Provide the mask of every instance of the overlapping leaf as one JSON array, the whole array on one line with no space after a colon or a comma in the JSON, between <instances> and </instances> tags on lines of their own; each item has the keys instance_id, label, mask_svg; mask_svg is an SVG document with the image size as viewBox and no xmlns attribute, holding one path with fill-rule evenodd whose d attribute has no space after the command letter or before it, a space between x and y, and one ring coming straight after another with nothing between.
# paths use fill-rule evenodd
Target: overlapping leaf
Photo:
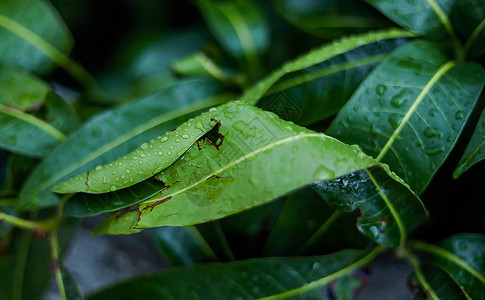
<instances>
[{"instance_id":1,"label":"overlapping leaf","mask_svg":"<svg viewBox=\"0 0 485 300\"><path fill-rule=\"evenodd\" d=\"M347 250L325 256L306 258L270 258L254 259L222 264L203 264L191 267L174 268L169 271L133 279L92 295L88 300L135 299L159 298L163 299L168 298L189 300L190 299L228 299L236 296L245 299L283 299L297 296L301 299L315 299L320 298L322 288L331 282L369 263L381 250L380 247L370 251Z\"/></svg>"},{"instance_id":2,"label":"overlapping leaf","mask_svg":"<svg viewBox=\"0 0 485 300\"><path fill-rule=\"evenodd\" d=\"M218 132L201 139L176 162L155 177L166 185L167 189L136 206L120 212L114 213L103 222L96 232L116 234L136 232L143 228L166 226L184 226L218 219L267 202L287 193L316 181L325 181L335 179L346 174L378 165L376 161L365 155L357 148L346 145L332 138L286 122L269 113L240 102L230 103L219 109L222 113L213 117L217 124L214 128ZM406 239L406 232L426 218L426 212L418 198L389 171L382 171L369 193L374 196L369 203L358 203L362 210L368 226L362 225L364 233L384 244L395 246ZM350 203L340 203L347 211L354 210L356 206ZM382 219L387 219L389 230L380 232L376 226L386 227ZM394 190L390 187L394 183L398 186L396 195L392 194ZM394 179L384 180L386 173ZM396 222L399 230L393 230ZM363 191L368 187L359 186Z\"/></svg>"},{"instance_id":3,"label":"overlapping leaf","mask_svg":"<svg viewBox=\"0 0 485 300\"><path fill-rule=\"evenodd\" d=\"M69 52L72 46L72 39L67 28L53 7L47 1L27 0L5 0L0 3L0 39L3 43L0 43L0 62L2 65L19 67L41 73L45 73L52 69L52 53L55 56L66 54Z\"/></svg>"},{"instance_id":4,"label":"overlapping leaf","mask_svg":"<svg viewBox=\"0 0 485 300\"><path fill-rule=\"evenodd\" d=\"M441 40L446 38L448 33L454 35L452 26L448 17L456 0L428 0L406 1L382 0L364 0L375 7L392 20L404 27L414 32L428 37L433 39L437 39Z\"/></svg>"},{"instance_id":5,"label":"overlapping leaf","mask_svg":"<svg viewBox=\"0 0 485 300\"><path fill-rule=\"evenodd\" d=\"M380 62L393 50L403 43L405 39L395 39L391 40L383 40L360 47L311 66L290 73L284 76L266 92L263 98L258 101L258 106L266 110L274 112L284 119L293 121L301 125L309 125L334 115L343 106L360 84L372 70Z\"/></svg>"},{"instance_id":6,"label":"overlapping leaf","mask_svg":"<svg viewBox=\"0 0 485 300\"><path fill-rule=\"evenodd\" d=\"M275 5L276 9L291 23L295 26L308 33L322 38L331 39L346 35L389 26L391 23L366 4L357 0L341 0L323 1L301 0L276 0Z\"/></svg>"},{"instance_id":7,"label":"overlapping leaf","mask_svg":"<svg viewBox=\"0 0 485 300\"><path fill-rule=\"evenodd\" d=\"M15 107L23 111L30 110L34 110L40 107L44 101L48 91L48 85L43 81L31 74L25 72L19 69L5 68L0 68L0 103Z\"/></svg>"},{"instance_id":8,"label":"overlapping leaf","mask_svg":"<svg viewBox=\"0 0 485 300\"><path fill-rule=\"evenodd\" d=\"M485 79L485 72L480 65L472 63L458 63L449 59L436 45L420 40L401 47L380 64L363 83L337 116L328 131L329 134L347 143L357 143L367 154L375 156L377 160L386 163L411 186L414 191L421 193L453 148L482 90Z\"/></svg>"},{"instance_id":9,"label":"overlapping leaf","mask_svg":"<svg viewBox=\"0 0 485 300\"><path fill-rule=\"evenodd\" d=\"M220 86L205 80L190 80L177 84L125 106L103 113L87 122L84 126L74 133L59 147L54 150L31 174L25 183L20 195L20 205L25 209L33 209L53 205L59 200L50 191L54 186L63 180L117 159L122 156L132 151L141 144L150 140L179 125L205 108L216 105L227 100L228 95L217 95L220 90Z\"/></svg>"},{"instance_id":10,"label":"overlapping leaf","mask_svg":"<svg viewBox=\"0 0 485 300\"><path fill-rule=\"evenodd\" d=\"M411 245L416 249L424 254L432 265L439 268L446 273L469 299L485 299L485 236L480 234L459 234L450 237L444 240L437 245L433 245L420 242L415 242ZM451 282L447 279L443 277L444 281L441 283L441 287L445 282ZM450 295L448 291L447 295Z\"/></svg>"},{"instance_id":11,"label":"overlapping leaf","mask_svg":"<svg viewBox=\"0 0 485 300\"><path fill-rule=\"evenodd\" d=\"M299 57L292 61L286 63L281 67L273 72L248 90L246 90L241 99L252 104L256 104L281 78L287 74L304 70L322 63L332 58L356 49L362 46L378 42L383 40L412 37L413 36L410 32L396 29L388 29L390 30L372 32L353 36L332 42L332 43L313 50Z\"/></svg>"},{"instance_id":12,"label":"overlapping leaf","mask_svg":"<svg viewBox=\"0 0 485 300\"><path fill-rule=\"evenodd\" d=\"M4 104L0 104L0 129L2 133L0 136L0 147L10 151L33 157L42 157L49 153L56 144L66 138L64 132L70 132L76 121L76 117L74 112L71 107L55 94L49 93L46 102L47 114L46 119L51 119L49 123L42 119L13 107Z\"/></svg>"}]
</instances>

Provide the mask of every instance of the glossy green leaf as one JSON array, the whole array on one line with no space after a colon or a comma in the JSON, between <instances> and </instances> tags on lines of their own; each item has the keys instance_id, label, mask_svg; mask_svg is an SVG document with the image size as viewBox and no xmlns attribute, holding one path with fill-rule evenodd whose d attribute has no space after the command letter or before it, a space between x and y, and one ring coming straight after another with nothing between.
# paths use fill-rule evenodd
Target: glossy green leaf
<instances>
[{"instance_id":1,"label":"glossy green leaf","mask_svg":"<svg viewBox=\"0 0 485 300\"><path fill-rule=\"evenodd\" d=\"M328 134L348 143L356 143L369 155L375 156L377 160L389 164L392 169L408 183L415 192L421 193L452 150L481 92L485 79L485 72L480 65L472 63L459 63L449 60L437 46L428 42L418 41L402 46L394 52L371 73L340 112L328 130Z\"/></svg>"},{"instance_id":2,"label":"glossy green leaf","mask_svg":"<svg viewBox=\"0 0 485 300\"><path fill-rule=\"evenodd\" d=\"M219 42L229 54L244 61L248 68L259 68L260 62L258 56L265 52L269 44L269 33L265 19L257 2L250 0L216 1L211 0L197 0L196 2L202 13L212 32Z\"/></svg>"},{"instance_id":3,"label":"glossy green leaf","mask_svg":"<svg viewBox=\"0 0 485 300\"><path fill-rule=\"evenodd\" d=\"M375 43L369 44L331 58L325 61L285 75L270 89L266 92L264 97L258 102L258 106L265 110L274 112L284 119L289 120L301 125L308 125L327 118L337 113L351 96L360 84L372 70L379 63L393 50L404 42L403 38L392 40L382 40Z\"/></svg>"},{"instance_id":4,"label":"glossy green leaf","mask_svg":"<svg viewBox=\"0 0 485 300\"><path fill-rule=\"evenodd\" d=\"M436 266L448 274L466 295L468 299L485 299L485 236L480 234L458 234L445 239L437 245L433 245L422 242L415 242L411 245L416 249L424 254L434 266Z\"/></svg>"},{"instance_id":5,"label":"glossy green leaf","mask_svg":"<svg viewBox=\"0 0 485 300\"><path fill-rule=\"evenodd\" d=\"M418 34L427 36L433 39L440 40L447 38L447 34L454 34L452 26L449 19L449 15L456 0L428 0L406 1L382 0L364 0L376 8L392 20L405 28L410 30Z\"/></svg>"},{"instance_id":6,"label":"glossy green leaf","mask_svg":"<svg viewBox=\"0 0 485 300\"><path fill-rule=\"evenodd\" d=\"M35 110L41 106L45 99L48 91L48 85L34 75L30 74L19 69L4 68L0 68L0 103L17 108L23 111L30 110Z\"/></svg>"},{"instance_id":7,"label":"glossy green leaf","mask_svg":"<svg viewBox=\"0 0 485 300\"><path fill-rule=\"evenodd\" d=\"M274 114L260 110L243 102L232 102L219 109L224 112L213 118L218 122L215 128L219 133L200 140L176 162L155 177L167 185L167 190L140 204L135 208L111 214L95 232L116 234L136 232L144 228L164 226L185 226L215 220L264 203L316 181L324 181L331 180L352 172L378 165L376 161L365 155L356 147L346 145L334 139L287 122L277 118ZM395 245L405 240L407 226L413 227L423 221L426 216L425 210L420 201L397 177L387 170L390 182L397 180L399 197L388 199L391 195L383 194L383 198L373 197L369 206L378 207L383 211L368 209L368 218L367 227L362 225L364 233L384 244ZM383 218L387 218L392 229L394 224L391 218L401 219L396 221L400 232L391 231L380 234L373 230L377 223L383 227ZM401 217L394 207L396 203L406 216ZM342 206L349 210L357 208L343 203ZM378 183L383 179L377 178Z\"/></svg>"},{"instance_id":8,"label":"glossy green leaf","mask_svg":"<svg viewBox=\"0 0 485 300\"><path fill-rule=\"evenodd\" d=\"M59 199L51 193L51 189L63 180L117 159L136 149L139 145L152 139L170 130L209 107L225 102L230 96L226 94L217 95L220 91L220 86L205 80L190 80L179 83L127 105L105 112L85 123L83 127L71 135L67 140L40 163L25 182L20 195L20 204L23 209L34 209L40 207L55 205Z\"/></svg>"},{"instance_id":9,"label":"glossy green leaf","mask_svg":"<svg viewBox=\"0 0 485 300\"><path fill-rule=\"evenodd\" d=\"M455 4L452 11L451 18L453 25L457 30L457 31L466 41L463 51L465 55L468 54L473 57L477 57L485 53L485 49L483 45L485 41L485 2L481 1L459 0L455 0Z\"/></svg>"},{"instance_id":10,"label":"glossy green leaf","mask_svg":"<svg viewBox=\"0 0 485 300\"><path fill-rule=\"evenodd\" d=\"M303 70L322 63L334 57L356 49L362 46L378 42L382 40L402 38L412 37L413 33L397 29L388 29L390 30L372 32L340 39L304 54L292 61L287 62L283 66L276 70L252 87L245 91L241 99L252 104L256 104L270 89L276 83L285 75L291 73Z\"/></svg>"},{"instance_id":11,"label":"glossy green leaf","mask_svg":"<svg viewBox=\"0 0 485 300\"><path fill-rule=\"evenodd\" d=\"M166 188L165 184L152 180L146 180L134 185L111 193L93 194L79 193L68 199L68 200L64 205L64 212L68 215L79 217L84 217L96 215L105 212L114 211L120 209L125 208L148 199L152 197Z\"/></svg>"},{"instance_id":12,"label":"glossy green leaf","mask_svg":"<svg viewBox=\"0 0 485 300\"><path fill-rule=\"evenodd\" d=\"M133 185L142 181L159 173L173 163L191 147L195 142L212 129L215 124L212 118L217 118L217 115L224 112L213 108L207 112L195 118L189 122L185 122L175 129L157 137L149 142L143 144L134 151L108 164L98 166L94 169L84 172L61 183L53 188L53 191L57 193L73 193L77 192L96 193L96 194L116 191Z\"/></svg>"},{"instance_id":13,"label":"glossy green leaf","mask_svg":"<svg viewBox=\"0 0 485 300\"><path fill-rule=\"evenodd\" d=\"M453 178L457 178L471 167L477 163L485 159L485 109L481 114L478 123L472 136L462 157L459 162L457 167L453 174Z\"/></svg>"},{"instance_id":14,"label":"glossy green leaf","mask_svg":"<svg viewBox=\"0 0 485 300\"><path fill-rule=\"evenodd\" d=\"M203 262L215 261L219 260L208 243L197 229L196 227L192 226L188 227L165 227L157 228L152 231L158 245L165 258L173 265L191 265Z\"/></svg>"},{"instance_id":15,"label":"glossy green leaf","mask_svg":"<svg viewBox=\"0 0 485 300\"><path fill-rule=\"evenodd\" d=\"M0 3L0 39L2 42L0 45L0 64L10 66L19 67L41 73L46 73L52 69L53 65L52 60L52 56L58 57L68 53L72 46L72 39L67 28L53 7L47 1L29 0L5 0Z\"/></svg>"},{"instance_id":16,"label":"glossy green leaf","mask_svg":"<svg viewBox=\"0 0 485 300\"><path fill-rule=\"evenodd\" d=\"M134 299L163 299L167 298L188 300L193 299L228 299L236 297L243 299L284 299L296 296L300 299L320 299L321 289L331 282L369 263L381 251L380 247L370 251L347 250L325 256L306 258L268 258L254 259L222 264L203 264L191 267L174 268L168 271L133 279L92 295L88 300Z\"/></svg>"},{"instance_id":17,"label":"glossy green leaf","mask_svg":"<svg viewBox=\"0 0 485 300\"><path fill-rule=\"evenodd\" d=\"M338 0L324 1L302 0L275 0L275 6L279 13L289 22L300 29L310 34L327 39L333 39L344 35L357 33L383 27L387 27L392 24L373 9L364 3L358 0Z\"/></svg>"}]
</instances>

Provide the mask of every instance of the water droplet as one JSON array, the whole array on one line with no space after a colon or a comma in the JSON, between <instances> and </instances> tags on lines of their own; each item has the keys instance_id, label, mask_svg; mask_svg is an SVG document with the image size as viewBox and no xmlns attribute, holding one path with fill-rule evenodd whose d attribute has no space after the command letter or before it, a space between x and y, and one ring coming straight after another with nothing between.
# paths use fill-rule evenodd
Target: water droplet
<instances>
[{"instance_id":1,"label":"water droplet","mask_svg":"<svg viewBox=\"0 0 485 300\"><path fill-rule=\"evenodd\" d=\"M148 148L148 144L147 143L143 143L141 146L141 149L146 150Z\"/></svg>"},{"instance_id":2,"label":"water droplet","mask_svg":"<svg viewBox=\"0 0 485 300\"><path fill-rule=\"evenodd\" d=\"M126 173L131 173L131 170L130 169L126 169Z\"/></svg>"},{"instance_id":3,"label":"water droplet","mask_svg":"<svg viewBox=\"0 0 485 300\"><path fill-rule=\"evenodd\" d=\"M464 111L460 111L462 110L458 111L457 111L455 115L455 119L458 120L459 120L463 119L464 115Z\"/></svg>"},{"instance_id":4,"label":"water droplet","mask_svg":"<svg viewBox=\"0 0 485 300\"><path fill-rule=\"evenodd\" d=\"M435 115L438 111L438 110L434 108L430 108L432 109L429 109L428 114L430 117L434 117Z\"/></svg>"},{"instance_id":5,"label":"water droplet","mask_svg":"<svg viewBox=\"0 0 485 300\"><path fill-rule=\"evenodd\" d=\"M437 146L435 147L429 148L425 148L424 150L425 154L432 156L437 155L443 152L444 151L442 147L443 146Z\"/></svg>"},{"instance_id":6,"label":"water droplet","mask_svg":"<svg viewBox=\"0 0 485 300\"><path fill-rule=\"evenodd\" d=\"M170 152L169 150L167 154L170 156L172 154L171 150Z\"/></svg>"},{"instance_id":7,"label":"water droplet","mask_svg":"<svg viewBox=\"0 0 485 300\"><path fill-rule=\"evenodd\" d=\"M324 180L332 178L335 176L335 172L332 170L323 165L321 165L315 170L312 177L316 180Z\"/></svg>"},{"instance_id":8,"label":"water droplet","mask_svg":"<svg viewBox=\"0 0 485 300\"><path fill-rule=\"evenodd\" d=\"M112 185L110 188L111 191L116 191L116 189L117 189L115 185Z\"/></svg>"},{"instance_id":9,"label":"water droplet","mask_svg":"<svg viewBox=\"0 0 485 300\"><path fill-rule=\"evenodd\" d=\"M393 128L396 129L397 129L400 124L402 120L402 116L397 114L391 114L388 119L388 121Z\"/></svg>"},{"instance_id":10,"label":"water droplet","mask_svg":"<svg viewBox=\"0 0 485 300\"><path fill-rule=\"evenodd\" d=\"M189 135L185 134L181 136L183 137L182 138L186 139L189 138Z\"/></svg>"},{"instance_id":11,"label":"water droplet","mask_svg":"<svg viewBox=\"0 0 485 300\"><path fill-rule=\"evenodd\" d=\"M180 142L180 139L176 138L178 139L175 139L176 144L177 143Z\"/></svg>"},{"instance_id":12,"label":"water droplet","mask_svg":"<svg viewBox=\"0 0 485 300\"><path fill-rule=\"evenodd\" d=\"M386 87L384 85L380 84L378 85L377 86L375 90L378 95L383 95L385 93L386 89Z\"/></svg>"},{"instance_id":13,"label":"water droplet","mask_svg":"<svg viewBox=\"0 0 485 300\"><path fill-rule=\"evenodd\" d=\"M162 137L160 141L162 142L162 143L167 141L169 139L167 138L169 137L165 136L163 137Z\"/></svg>"},{"instance_id":14,"label":"water droplet","mask_svg":"<svg viewBox=\"0 0 485 300\"><path fill-rule=\"evenodd\" d=\"M103 167L100 165L96 167L95 170L98 171L102 169Z\"/></svg>"},{"instance_id":15,"label":"water droplet","mask_svg":"<svg viewBox=\"0 0 485 300\"><path fill-rule=\"evenodd\" d=\"M163 156L163 152L161 151L159 152L158 153L159 156Z\"/></svg>"},{"instance_id":16,"label":"water droplet","mask_svg":"<svg viewBox=\"0 0 485 300\"><path fill-rule=\"evenodd\" d=\"M436 131L429 127L424 131L424 136L428 138L439 137L441 137L441 133L440 135L439 131Z\"/></svg>"},{"instance_id":17,"label":"water droplet","mask_svg":"<svg viewBox=\"0 0 485 300\"><path fill-rule=\"evenodd\" d=\"M106 184L107 182L107 176L103 176L103 183Z\"/></svg>"},{"instance_id":18,"label":"water droplet","mask_svg":"<svg viewBox=\"0 0 485 300\"><path fill-rule=\"evenodd\" d=\"M144 158L146 155L143 153L141 153L140 156L140 158Z\"/></svg>"}]
</instances>

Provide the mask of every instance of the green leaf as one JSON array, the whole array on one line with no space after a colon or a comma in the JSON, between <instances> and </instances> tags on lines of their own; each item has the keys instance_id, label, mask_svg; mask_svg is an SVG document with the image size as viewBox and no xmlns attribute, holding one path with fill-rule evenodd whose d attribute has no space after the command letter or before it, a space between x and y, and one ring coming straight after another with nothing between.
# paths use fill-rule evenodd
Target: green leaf
<instances>
[{"instance_id":1,"label":"green leaf","mask_svg":"<svg viewBox=\"0 0 485 300\"><path fill-rule=\"evenodd\" d=\"M358 208L362 214L357 220L358 230L371 239L385 245L394 246L404 245L407 235L427 218L427 212L420 202L411 200L413 196L412 192L405 186L389 178L388 172L383 168L374 167L365 170L352 173L333 181L313 183L313 188L332 206L343 211L353 211Z\"/></svg>"},{"instance_id":2,"label":"green leaf","mask_svg":"<svg viewBox=\"0 0 485 300\"><path fill-rule=\"evenodd\" d=\"M289 22L300 29L310 34L327 39L333 39L344 35L353 34L378 28L387 27L392 23L387 20L366 4L357 0L336 0L324 1L302 0L275 0L275 6L279 13Z\"/></svg>"},{"instance_id":3,"label":"green leaf","mask_svg":"<svg viewBox=\"0 0 485 300\"><path fill-rule=\"evenodd\" d=\"M408 1L380 0L364 0L376 8L392 20L405 28L410 30L418 34L426 36L433 39L440 40L447 38L447 34L455 36L448 16L452 10L455 0L430 0Z\"/></svg>"},{"instance_id":4,"label":"green leaf","mask_svg":"<svg viewBox=\"0 0 485 300\"><path fill-rule=\"evenodd\" d=\"M240 99L252 104L256 104L270 89L276 83L286 74L303 70L319 64L328 60L336 56L341 55L365 45L371 44L383 40L401 38L412 37L413 33L397 29L388 29L390 30L372 32L341 39L306 53L292 61L287 62L283 66L276 70L252 87L246 91Z\"/></svg>"},{"instance_id":5,"label":"green leaf","mask_svg":"<svg viewBox=\"0 0 485 300\"><path fill-rule=\"evenodd\" d=\"M3 0L0 5L0 39L2 42L0 45L0 64L8 66L19 67L37 72L43 74L48 72L53 68L52 59L58 62L63 60L72 47L72 39L67 28L53 7L47 1L29 0Z\"/></svg>"},{"instance_id":6,"label":"green leaf","mask_svg":"<svg viewBox=\"0 0 485 300\"><path fill-rule=\"evenodd\" d=\"M439 47L428 42L418 41L402 46L394 52L371 73L340 112L328 130L328 134L348 143L356 143L368 154L376 157L376 160L385 162L419 194L424 190L435 173L446 159L456 142L481 92L485 79L485 72L480 65L472 63L460 63L449 60Z\"/></svg>"},{"instance_id":7,"label":"green leaf","mask_svg":"<svg viewBox=\"0 0 485 300\"><path fill-rule=\"evenodd\" d=\"M282 207L277 220L265 242L264 251L264 256L283 256L309 254L311 255L322 254L346 248L365 248L371 241L359 233L355 225L355 214L342 214L328 205L312 188L308 187L292 193L285 197L285 201Z\"/></svg>"},{"instance_id":8,"label":"green leaf","mask_svg":"<svg viewBox=\"0 0 485 300\"><path fill-rule=\"evenodd\" d=\"M377 248L371 251L347 250L325 256L306 258L261 258L222 264L218 263L206 264L189 267L173 268L168 271L133 279L92 295L88 300L135 299L163 299L168 298L189 300L190 299L229 299L237 296L243 299L284 299L297 296L301 299L320 299L321 289L331 282L369 263L383 249Z\"/></svg>"},{"instance_id":9,"label":"green leaf","mask_svg":"<svg viewBox=\"0 0 485 300\"><path fill-rule=\"evenodd\" d=\"M481 1L455 0L455 4L452 11L451 18L459 34L466 39L466 42L463 49L464 55L468 54L473 57L478 57L484 54L485 50L483 44L485 41L485 2Z\"/></svg>"},{"instance_id":10,"label":"green leaf","mask_svg":"<svg viewBox=\"0 0 485 300\"><path fill-rule=\"evenodd\" d=\"M457 178L471 167L485 158L485 109L481 114L474 132L461 159L460 160L456 169L453 174L453 178Z\"/></svg>"},{"instance_id":11,"label":"green leaf","mask_svg":"<svg viewBox=\"0 0 485 300\"><path fill-rule=\"evenodd\" d=\"M418 241L411 243L413 247L424 254L434 266L436 266L448 274L466 295L468 299L485 299L485 236L480 234L458 234L445 239L437 245L433 245Z\"/></svg>"},{"instance_id":12,"label":"green leaf","mask_svg":"<svg viewBox=\"0 0 485 300\"><path fill-rule=\"evenodd\" d=\"M158 245L165 258L173 265L191 265L203 262L215 261L219 260L210 246L194 225L189 227L165 227L157 228L152 231Z\"/></svg>"},{"instance_id":13,"label":"green leaf","mask_svg":"<svg viewBox=\"0 0 485 300\"><path fill-rule=\"evenodd\" d=\"M0 256L0 299L4 300L11 299L19 299L31 300L42 299L45 291L49 285L50 275L50 264L51 262L48 241L44 239L36 239L31 231L22 231L15 236L13 244L5 257Z\"/></svg>"},{"instance_id":14,"label":"green leaf","mask_svg":"<svg viewBox=\"0 0 485 300\"><path fill-rule=\"evenodd\" d=\"M346 174L378 165L376 161L365 155L356 147L349 146L329 137L292 124L277 118L274 114L260 110L250 105L240 102L232 102L219 109L221 113L213 117L217 124L212 134L202 139L172 165L155 177L166 184L167 190L141 203L138 207L112 214L97 228L96 233L108 233L115 234L136 232L144 228L164 226L185 226L215 220L264 203L316 181L325 181L334 179ZM364 233L384 244L395 245L405 240L406 226L412 227L422 222L426 215L425 210L420 201L398 178L386 169L387 176L391 176L390 182L397 180L399 197L388 199L387 190L391 184L381 187L384 191L377 191L385 198L373 197L368 205L374 207L380 206L381 212L370 209L364 212L368 218L367 227L362 225ZM383 227L383 218L387 218L390 226L389 232L381 235L379 230L373 231L376 222ZM399 230L398 234L391 230L395 222L390 218L395 218ZM407 216L401 217L396 211L395 204ZM356 209L355 205L349 208L345 203L340 205L348 210ZM383 181L380 173L377 182Z\"/></svg>"},{"instance_id":15,"label":"green leaf","mask_svg":"<svg viewBox=\"0 0 485 300\"><path fill-rule=\"evenodd\" d=\"M390 52L403 43L404 39L396 39L392 40L382 40L375 43L369 44L331 58L325 61L303 69L288 74L284 76L266 92L264 97L258 101L258 106L265 110L274 112L284 119L293 121L301 125L308 125L327 118L337 113L375 66L383 60Z\"/></svg>"},{"instance_id":16,"label":"green leaf","mask_svg":"<svg viewBox=\"0 0 485 300\"><path fill-rule=\"evenodd\" d=\"M59 142L65 140L65 135L60 131L46 122L30 114L4 104L0 104L0 129L2 133L0 136L0 147L10 151L34 157L41 157L49 153L53 146Z\"/></svg>"},{"instance_id":17,"label":"green leaf","mask_svg":"<svg viewBox=\"0 0 485 300\"><path fill-rule=\"evenodd\" d=\"M173 62L171 68L177 75L186 76L199 76L212 77L220 81L228 84L237 85L241 85L243 82L243 78L235 74L231 74L220 66L219 66L210 58L203 52L197 52L186 57L180 59Z\"/></svg>"},{"instance_id":18,"label":"green leaf","mask_svg":"<svg viewBox=\"0 0 485 300\"><path fill-rule=\"evenodd\" d=\"M194 116L204 109L225 102L231 96L226 94L217 95L220 90L220 86L205 80L189 80L171 86L157 93L145 97L129 104L101 114L85 123L83 127L71 135L66 141L47 156L30 175L23 186L20 196L20 204L23 209L32 209L54 205L59 201L56 196L51 193L51 189L63 180L117 159L136 149L139 145L152 139L174 128L189 118Z\"/></svg>"},{"instance_id":19,"label":"green leaf","mask_svg":"<svg viewBox=\"0 0 485 300\"><path fill-rule=\"evenodd\" d=\"M449 300L465 300L467 299L462 290L457 286L455 281L443 270L431 264L425 264L419 267L423 275L429 285L431 290L427 290L428 293L434 293L438 299Z\"/></svg>"},{"instance_id":20,"label":"green leaf","mask_svg":"<svg viewBox=\"0 0 485 300\"><path fill-rule=\"evenodd\" d=\"M66 298L66 300L84 300L84 298L80 292L78 288L74 279L68 271L67 269L63 268L61 268L61 272L62 280Z\"/></svg>"},{"instance_id":21,"label":"green leaf","mask_svg":"<svg viewBox=\"0 0 485 300\"><path fill-rule=\"evenodd\" d=\"M0 103L11 106L23 111L30 110L34 110L41 106L45 99L49 88L47 84L36 76L23 71L19 69L4 68L0 68Z\"/></svg>"},{"instance_id":22,"label":"green leaf","mask_svg":"<svg viewBox=\"0 0 485 300\"><path fill-rule=\"evenodd\" d=\"M269 33L265 19L260 8L257 3L250 0L217 1L211 0L197 0L196 2L201 11L213 34L226 51L235 58L242 60L249 70L260 68L260 62L258 57L266 51L269 45Z\"/></svg>"},{"instance_id":23,"label":"green leaf","mask_svg":"<svg viewBox=\"0 0 485 300\"><path fill-rule=\"evenodd\" d=\"M86 217L117 210L128 207L148 199L152 197L166 188L165 184L157 181L149 180L145 180L135 185L111 193L93 194L79 193L68 199L68 200L64 205L64 212L69 215L77 217Z\"/></svg>"}]
</instances>

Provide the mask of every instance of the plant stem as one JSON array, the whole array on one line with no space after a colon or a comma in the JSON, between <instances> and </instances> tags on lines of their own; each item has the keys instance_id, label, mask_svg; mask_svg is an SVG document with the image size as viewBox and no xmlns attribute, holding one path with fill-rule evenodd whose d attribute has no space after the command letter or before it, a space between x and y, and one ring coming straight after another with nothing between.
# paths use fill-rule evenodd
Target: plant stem
<instances>
[{"instance_id":1,"label":"plant stem","mask_svg":"<svg viewBox=\"0 0 485 300\"><path fill-rule=\"evenodd\" d=\"M55 276L61 298L63 300L67 300L67 298L63 281L59 258L59 249L57 235L57 230L56 230L51 233L50 238L50 244L51 252L54 268Z\"/></svg>"},{"instance_id":2,"label":"plant stem","mask_svg":"<svg viewBox=\"0 0 485 300\"><path fill-rule=\"evenodd\" d=\"M396 252L396 256L401 257L409 261L413 268L415 272L417 278L420 283L425 290L430 296L433 300L440 300L440 299L430 285L424 276L420 268L420 264L419 260L414 253L412 253L409 249L405 247L400 247L402 248L398 248Z\"/></svg>"},{"instance_id":3,"label":"plant stem","mask_svg":"<svg viewBox=\"0 0 485 300\"><path fill-rule=\"evenodd\" d=\"M15 226L23 229L34 230L39 230L51 231L53 227L53 226L52 222L36 222L23 219L18 217L12 216L0 211L0 221L3 221L11 224Z\"/></svg>"}]
</instances>

